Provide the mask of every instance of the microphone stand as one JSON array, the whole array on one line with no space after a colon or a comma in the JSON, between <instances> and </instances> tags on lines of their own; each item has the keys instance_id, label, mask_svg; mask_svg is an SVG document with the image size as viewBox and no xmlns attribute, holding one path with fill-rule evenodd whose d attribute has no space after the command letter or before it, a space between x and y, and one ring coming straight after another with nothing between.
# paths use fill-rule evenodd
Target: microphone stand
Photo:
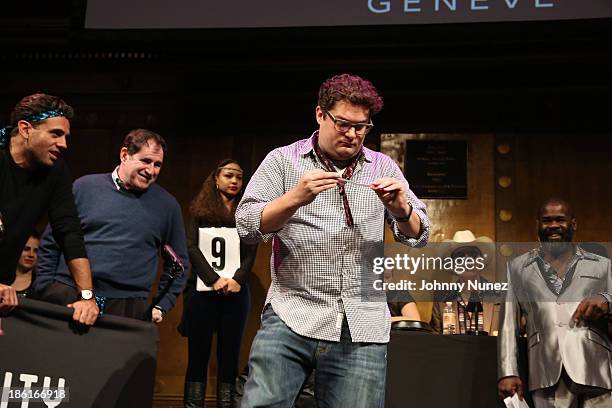
<instances>
[{"instance_id":1,"label":"microphone stand","mask_svg":"<svg viewBox=\"0 0 612 408\"><path fill-rule=\"evenodd\" d=\"M153 300L151 305L147 308L146 317L147 315L150 321L152 317L152 311L159 303L168 292L173 283L177 277L181 276L184 271L184 267L180 263L172 262L171 270L168 275L169 277L168 281L164 287L160 290Z\"/></svg>"}]
</instances>

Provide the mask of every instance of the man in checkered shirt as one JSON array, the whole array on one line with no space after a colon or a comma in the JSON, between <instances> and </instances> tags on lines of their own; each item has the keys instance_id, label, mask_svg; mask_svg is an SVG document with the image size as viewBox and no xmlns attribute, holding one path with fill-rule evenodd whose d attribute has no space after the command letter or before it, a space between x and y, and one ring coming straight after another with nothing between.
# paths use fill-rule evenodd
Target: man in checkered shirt
<instances>
[{"instance_id":1,"label":"man in checkered shirt","mask_svg":"<svg viewBox=\"0 0 612 408\"><path fill-rule=\"evenodd\" d=\"M249 361L249 377L246 384L242 407L291 407L309 373L315 368L315 394L320 407L381 408L384 402L386 362L386 344L389 340L390 320L384 292L373 290L371 254L381 249L384 236L384 220L388 221L396 240L410 246L426 245L430 228L424 205L409 189L408 184L396 163L387 156L363 147L364 138L373 125L370 118L382 109L383 101L371 83L357 76L342 74L329 79L321 85L315 116L320 128L311 137L274 150L268 154L253 176L236 211L237 230L242 240L251 243L273 240L273 254L271 258L271 282L262 316L261 326L252 345Z\"/></svg>"}]
</instances>

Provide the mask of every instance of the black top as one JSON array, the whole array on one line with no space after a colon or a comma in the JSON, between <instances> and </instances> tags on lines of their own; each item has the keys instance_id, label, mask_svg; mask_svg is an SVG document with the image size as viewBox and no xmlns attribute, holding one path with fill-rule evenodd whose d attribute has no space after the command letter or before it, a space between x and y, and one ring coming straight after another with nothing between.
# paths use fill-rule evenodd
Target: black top
<instances>
[{"instance_id":1,"label":"black top","mask_svg":"<svg viewBox=\"0 0 612 408\"><path fill-rule=\"evenodd\" d=\"M0 240L0 283L10 284L14 281L17 262L24 246L33 229L47 211L55 238L63 251L67 260L87 257L78 215L76 209L72 192L72 179L64 160L58 160L51 166L32 171L27 171L16 164L10 154L7 146L0 149L0 210L6 232Z\"/></svg>"},{"instance_id":2,"label":"black top","mask_svg":"<svg viewBox=\"0 0 612 408\"><path fill-rule=\"evenodd\" d=\"M16 291L18 297L22 298L31 296L33 292L32 284L31 283L28 287L22 290L20 290Z\"/></svg>"},{"instance_id":3,"label":"black top","mask_svg":"<svg viewBox=\"0 0 612 408\"><path fill-rule=\"evenodd\" d=\"M404 291L389 291L387 294L387 300L389 309L392 316L401 316L401 310L405 304L416 302L408 290Z\"/></svg>"},{"instance_id":4,"label":"black top","mask_svg":"<svg viewBox=\"0 0 612 408\"><path fill-rule=\"evenodd\" d=\"M196 292L196 278L199 277L206 285L211 286L220 278L219 274L213 269L204 256L199 248L199 228L205 228L222 227L235 228L235 222L228 226L218 222L213 223L202 217L194 217L192 214L189 219L186 231L187 239L187 246L191 267L191 273L188 279L183 293L184 299L183 313L181 321L177 329L181 335L187 336L185 323L187 316L187 305L192 297ZM243 287L248 283L248 277L253 265L257 250L257 245L250 245L240 241L240 267L234 274L233 279Z\"/></svg>"},{"instance_id":5,"label":"black top","mask_svg":"<svg viewBox=\"0 0 612 408\"><path fill-rule=\"evenodd\" d=\"M188 252L192 268L192 272L186 287L186 291L195 286L196 275L207 285L211 287L220 277L209 264L199 248L199 228L212 227L235 227L235 225L223 225L211 223L201 217L195 217L191 216L187 228L187 240ZM233 279L242 286L247 282L249 273L252 267L256 253L257 245L248 245L241 241L240 244L240 267L235 273Z\"/></svg>"}]
</instances>

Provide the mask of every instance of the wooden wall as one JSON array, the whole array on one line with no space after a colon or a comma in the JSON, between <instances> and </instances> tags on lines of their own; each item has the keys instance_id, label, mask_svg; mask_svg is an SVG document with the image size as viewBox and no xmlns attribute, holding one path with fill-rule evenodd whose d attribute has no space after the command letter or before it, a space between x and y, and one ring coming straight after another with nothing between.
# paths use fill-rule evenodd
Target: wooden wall
<instances>
[{"instance_id":1,"label":"wooden wall","mask_svg":"<svg viewBox=\"0 0 612 408\"><path fill-rule=\"evenodd\" d=\"M427 206L429 218L432 222L431 241L440 242L446 239L451 239L456 231L469 229L477 236L485 236L495 239L495 224L493 215L495 196L493 173L494 173L494 159L493 152L494 136L490 134L426 133L428 134L383 134L382 152L390 155L398 164L410 182L410 169L404 169L405 140L466 140L468 145L467 180L468 190L467 199L433 199L423 200Z\"/></svg>"},{"instance_id":2,"label":"wooden wall","mask_svg":"<svg viewBox=\"0 0 612 408\"><path fill-rule=\"evenodd\" d=\"M585 133L561 133L513 135L499 135L495 136L496 188L496 229L498 240L502 242L520 242L537 241L535 218L540 204L546 199L552 197L565 198L573 206L578 224L575 240L579 242L608 242L612 240L612 213L609 209L609 201L612 197L612 193L609 187L612 174L612 139L609 134L583 132ZM508 176L511 182L507 188L500 186L499 177ZM499 214L503 211L512 217L505 222Z\"/></svg>"}]
</instances>

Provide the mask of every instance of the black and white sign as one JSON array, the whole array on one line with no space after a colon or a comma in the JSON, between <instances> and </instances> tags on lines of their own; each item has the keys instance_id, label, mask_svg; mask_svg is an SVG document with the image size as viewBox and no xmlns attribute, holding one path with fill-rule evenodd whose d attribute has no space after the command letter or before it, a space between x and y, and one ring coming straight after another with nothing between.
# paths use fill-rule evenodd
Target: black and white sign
<instances>
[{"instance_id":1,"label":"black and white sign","mask_svg":"<svg viewBox=\"0 0 612 408\"><path fill-rule=\"evenodd\" d=\"M418 197L429 199L467 199L468 191L467 156L468 150L466 141L452 140L407 140L406 144L405 165L407 179L410 180L410 187Z\"/></svg>"},{"instance_id":2,"label":"black and white sign","mask_svg":"<svg viewBox=\"0 0 612 408\"><path fill-rule=\"evenodd\" d=\"M223 227L217 228L209 227L209 228L199 228L199 247L210 266L222 277L228 278L232 278L237 270L240 266L240 240L236 228L227 228ZM207 286L198 276L196 290L199 291L210 291L214 289L210 286Z\"/></svg>"}]
</instances>

